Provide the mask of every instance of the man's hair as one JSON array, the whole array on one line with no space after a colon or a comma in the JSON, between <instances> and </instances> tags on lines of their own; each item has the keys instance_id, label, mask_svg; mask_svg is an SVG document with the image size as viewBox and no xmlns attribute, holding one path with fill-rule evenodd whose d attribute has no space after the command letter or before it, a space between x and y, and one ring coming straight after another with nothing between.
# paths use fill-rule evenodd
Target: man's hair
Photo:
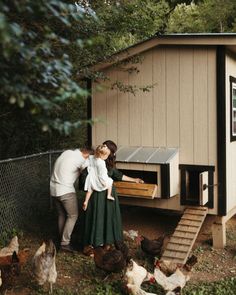
<instances>
[{"instance_id":1,"label":"man's hair","mask_svg":"<svg viewBox=\"0 0 236 295\"><path fill-rule=\"evenodd\" d=\"M94 149L90 147L82 146L84 147L79 148L79 150L83 153L94 154Z\"/></svg>"}]
</instances>

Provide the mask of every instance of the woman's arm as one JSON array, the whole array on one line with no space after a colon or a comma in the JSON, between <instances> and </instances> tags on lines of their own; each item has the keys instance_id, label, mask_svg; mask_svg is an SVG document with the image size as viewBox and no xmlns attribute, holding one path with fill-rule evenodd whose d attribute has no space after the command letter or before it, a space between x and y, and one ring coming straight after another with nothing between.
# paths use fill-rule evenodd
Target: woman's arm
<instances>
[{"instance_id":1,"label":"woman's arm","mask_svg":"<svg viewBox=\"0 0 236 295\"><path fill-rule=\"evenodd\" d=\"M125 181L139 183L144 183L144 181L143 180L139 178L135 178L129 177L125 175L122 176L122 181Z\"/></svg>"}]
</instances>

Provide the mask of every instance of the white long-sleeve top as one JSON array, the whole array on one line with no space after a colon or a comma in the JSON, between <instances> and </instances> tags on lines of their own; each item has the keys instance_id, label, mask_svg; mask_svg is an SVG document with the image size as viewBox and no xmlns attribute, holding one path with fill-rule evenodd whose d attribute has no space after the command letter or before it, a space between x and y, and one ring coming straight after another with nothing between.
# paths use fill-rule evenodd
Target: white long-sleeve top
<instances>
[{"instance_id":1,"label":"white long-sleeve top","mask_svg":"<svg viewBox=\"0 0 236 295\"><path fill-rule=\"evenodd\" d=\"M78 177L80 171L88 166L88 160L85 159L79 149L73 150L67 150L62 153L57 159L54 165L53 171L51 176L50 185L50 194L53 196L60 196L69 193L75 192L74 183Z\"/></svg>"},{"instance_id":2,"label":"white long-sleeve top","mask_svg":"<svg viewBox=\"0 0 236 295\"><path fill-rule=\"evenodd\" d=\"M84 189L89 191L93 190L97 191L101 191L105 190L109 187L112 186L113 180L108 176L108 172L106 166L105 161L100 158L97 158L93 156L89 156L88 175L85 182L85 186Z\"/></svg>"}]
</instances>

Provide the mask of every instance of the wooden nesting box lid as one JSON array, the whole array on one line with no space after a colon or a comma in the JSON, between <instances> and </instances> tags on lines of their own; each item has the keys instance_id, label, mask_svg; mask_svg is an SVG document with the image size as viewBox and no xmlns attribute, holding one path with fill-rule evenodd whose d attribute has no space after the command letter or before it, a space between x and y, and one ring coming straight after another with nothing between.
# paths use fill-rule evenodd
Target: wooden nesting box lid
<instances>
[{"instance_id":1,"label":"wooden nesting box lid","mask_svg":"<svg viewBox=\"0 0 236 295\"><path fill-rule=\"evenodd\" d=\"M153 184L148 184L136 183L121 181L119 182L114 182L118 195L130 197L143 198L153 199L155 197L157 190L157 185Z\"/></svg>"}]
</instances>

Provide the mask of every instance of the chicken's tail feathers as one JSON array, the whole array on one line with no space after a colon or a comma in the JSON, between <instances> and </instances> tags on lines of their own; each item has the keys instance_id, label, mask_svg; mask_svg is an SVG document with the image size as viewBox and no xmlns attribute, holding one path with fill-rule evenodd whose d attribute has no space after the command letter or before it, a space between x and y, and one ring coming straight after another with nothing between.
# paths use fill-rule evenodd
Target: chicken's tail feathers
<instances>
[{"instance_id":1,"label":"chicken's tail feathers","mask_svg":"<svg viewBox=\"0 0 236 295\"><path fill-rule=\"evenodd\" d=\"M19 261L18 255L17 254L15 250L12 255L12 263L18 263Z\"/></svg>"}]
</instances>

